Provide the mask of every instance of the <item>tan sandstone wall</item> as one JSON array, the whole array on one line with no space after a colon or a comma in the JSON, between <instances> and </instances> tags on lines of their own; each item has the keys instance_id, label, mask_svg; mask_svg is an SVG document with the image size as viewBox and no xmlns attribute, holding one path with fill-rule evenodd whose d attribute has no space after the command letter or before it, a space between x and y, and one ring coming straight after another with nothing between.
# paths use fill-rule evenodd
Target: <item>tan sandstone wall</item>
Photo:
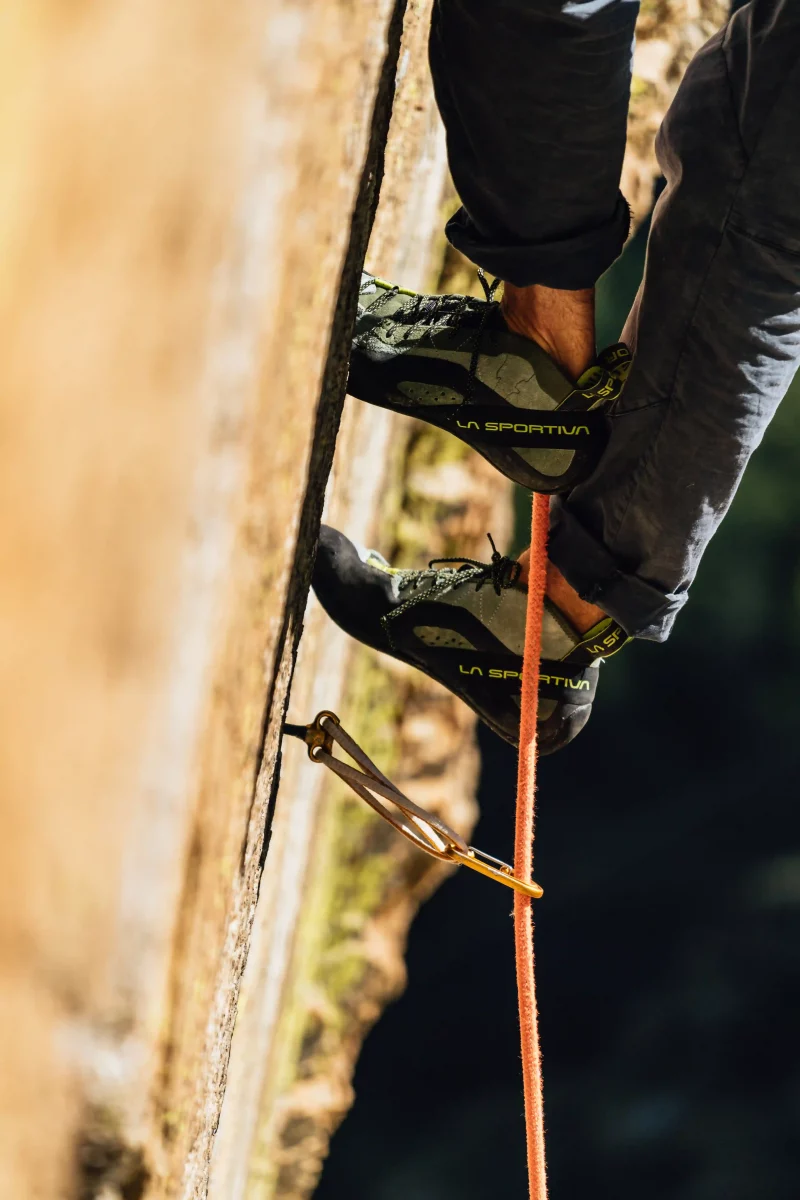
<instances>
[{"instance_id":1,"label":"tan sandstone wall","mask_svg":"<svg viewBox=\"0 0 800 1200\"><path fill-rule=\"evenodd\" d=\"M369 263L410 283L435 282L443 156L424 64L425 0L413 0L401 54L402 0L106 0L107 4L6 0L0 21L0 772L4 817L0 861L0 1192L4 1200L132 1200L213 1195L221 1200L305 1197L313 1189L330 1133L350 1102L351 1071L363 1033L403 982L402 946L415 905L442 876L327 783L292 743L276 795L279 731L303 614L313 541L339 417L353 289L371 224L397 56L401 89ZM489 470L450 440L349 402L326 507L331 520L408 563L457 549L482 555L487 527L503 539L508 500ZM298 720L329 703L407 790L466 830L474 818L473 720L438 689L345 644L311 603L291 711ZM626 180L638 216L646 211L654 173L649 138L689 54L720 16L721 0L648 0L643 9Z\"/></svg>"},{"instance_id":2,"label":"tan sandstone wall","mask_svg":"<svg viewBox=\"0 0 800 1200\"><path fill-rule=\"evenodd\" d=\"M215 1152L210 1195L216 1200L262 1200L306 1196L313 1190L331 1134L352 1101L350 1078L363 1035L404 981L403 949L408 925L420 901L445 876L439 865L409 847L387 826L310 763L300 743L286 741L272 832L234 1038L229 1080ZM431 556L456 552L485 554L487 527L503 541L510 524L510 491L488 466L447 435L348 400L339 437L324 518L360 542L379 544L394 560L423 566ZM435 684L348 641L311 598L290 703L290 719L306 722L323 706L337 709L345 725L411 794L468 833L474 821L477 765L472 714ZM387 147L385 176L367 261L375 272L414 287L436 287L443 251L441 204L445 181L443 132L434 106L425 58L430 0L409 4L401 50L399 83Z\"/></svg>"},{"instance_id":3,"label":"tan sandstone wall","mask_svg":"<svg viewBox=\"0 0 800 1200\"><path fill-rule=\"evenodd\" d=\"M304 596L315 505L300 524L310 461L320 494L336 424L346 306L333 318L361 182L350 274L362 255L392 72L383 63L397 53L397 8L390 0L178 0L56 5L39 0L7 0L0 25L0 484L1 778L4 813L0 883L0 1062L0 1194L7 1200L203 1194L259 875L276 738ZM329 401L314 433L323 381Z\"/></svg>"}]
</instances>

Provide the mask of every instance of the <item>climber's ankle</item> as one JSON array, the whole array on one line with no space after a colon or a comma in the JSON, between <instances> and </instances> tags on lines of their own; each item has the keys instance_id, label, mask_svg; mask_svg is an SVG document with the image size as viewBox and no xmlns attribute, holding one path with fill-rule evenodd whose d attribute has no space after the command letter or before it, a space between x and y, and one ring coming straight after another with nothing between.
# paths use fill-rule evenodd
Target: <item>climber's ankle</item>
<instances>
[{"instance_id":1,"label":"climber's ankle","mask_svg":"<svg viewBox=\"0 0 800 1200\"><path fill-rule=\"evenodd\" d=\"M567 581L557 567L548 560L545 587L546 594L580 634L586 632L608 615L600 608L583 600ZM530 553L527 549L520 554L518 559L521 569L518 581L520 585L527 587L529 576L529 561Z\"/></svg>"},{"instance_id":2,"label":"climber's ankle","mask_svg":"<svg viewBox=\"0 0 800 1200\"><path fill-rule=\"evenodd\" d=\"M576 380L591 364L595 357L595 288L572 291L551 288L536 284L521 288L505 283L501 307L506 323L512 331L537 342L561 367L572 380Z\"/></svg>"}]
</instances>

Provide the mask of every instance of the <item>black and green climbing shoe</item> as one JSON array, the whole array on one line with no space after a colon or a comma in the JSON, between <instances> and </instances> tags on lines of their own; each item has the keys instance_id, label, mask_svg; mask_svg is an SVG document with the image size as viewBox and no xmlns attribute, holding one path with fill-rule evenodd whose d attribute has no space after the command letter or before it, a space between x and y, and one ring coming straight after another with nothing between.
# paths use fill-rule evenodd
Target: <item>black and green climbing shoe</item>
<instances>
[{"instance_id":1,"label":"black and green climbing shoe","mask_svg":"<svg viewBox=\"0 0 800 1200\"><path fill-rule=\"evenodd\" d=\"M486 294L485 301L463 296L425 296L406 291L365 273L362 277L357 318L351 356L348 392L358 399L430 422L460 437L514 482L534 491L552 493L568 491L591 473L607 441L605 412L621 392L631 361L630 351L622 344L607 348L574 385L538 344L509 330L493 296L497 281L491 287L479 272Z\"/></svg>"},{"instance_id":2,"label":"black and green climbing shoe","mask_svg":"<svg viewBox=\"0 0 800 1200\"><path fill-rule=\"evenodd\" d=\"M329 616L351 636L425 672L467 703L494 731L514 745L518 744L521 698L521 679L527 597L526 590L517 583L520 565L494 550L490 564L458 559L434 560L427 570L394 570L378 552L360 549L335 529L322 526L314 571L313 588ZM541 753L553 753L573 739L588 720L595 692L600 659L616 652L628 639L620 627L608 617L585 635L578 634L560 611L546 599L540 672L539 736Z\"/></svg>"}]
</instances>

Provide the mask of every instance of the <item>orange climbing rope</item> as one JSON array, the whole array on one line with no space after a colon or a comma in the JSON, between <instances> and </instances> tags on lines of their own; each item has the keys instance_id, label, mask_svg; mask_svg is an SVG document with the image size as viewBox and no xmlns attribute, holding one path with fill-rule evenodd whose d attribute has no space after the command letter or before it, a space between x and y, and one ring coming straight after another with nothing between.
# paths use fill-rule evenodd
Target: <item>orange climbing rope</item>
<instances>
[{"instance_id":1,"label":"orange climbing rope","mask_svg":"<svg viewBox=\"0 0 800 1200\"><path fill-rule=\"evenodd\" d=\"M514 873L518 880L529 881L532 873L537 751L537 724L539 668L546 570L549 500L546 495L533 494L530 561L523 670L515 840ZM515 947L523 1075L530 1200L546 1200L547 1193L541 1065L535 992L532 907L530 897L517 891L514 898Z\"/></svg>"},{"instance_id":2,"label":"orange climbing rope","mask_svg":"<svg viewBox=\"0 0 800 1200\"><path fill-rule=\"evenodd\" d=\"M396 788L346 732L333 712L322 711L309 726L285 724L283 731L306 742L310 759L331 769L393 827L426 853L445 861L469 867L514 890L515 939L530 1200L547 1200L542 1084L534 974L532 899L541 898L542 888L532 880L537 748L537 724L539 669L546 572L549 501L546 495L533 495L530 560L523 669L514 862L513 868L469 845L441 819L419 807ZM333 756L334 742L359 766L357 770Z\"/></svg>"}]
</instances>

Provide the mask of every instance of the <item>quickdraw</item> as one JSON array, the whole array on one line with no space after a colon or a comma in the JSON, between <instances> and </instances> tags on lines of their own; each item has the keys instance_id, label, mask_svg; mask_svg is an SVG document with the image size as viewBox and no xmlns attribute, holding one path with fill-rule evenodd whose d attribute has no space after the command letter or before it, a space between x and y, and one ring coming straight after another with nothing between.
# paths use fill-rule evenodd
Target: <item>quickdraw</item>
<instances>
[{"instance_id":1,"label":"quickdraw","mask_svg":"<svg viewBox=\"0 0 800 1200\"><path fill-rule=\"evenodd\" d=\"M516 877L511 866L470 845L454 830L440 818L417 805L407 797L385 776L341 725L338 715L323 709L309 725L284 724L284 732L305 742L312 761L326 766L340 778L377 813L419 849L440 860L467 867L531 899L540 899L544 891L536 882ZM333 756L334 742L362 769L358 770Z\"/></svg>"}]
</instances>

